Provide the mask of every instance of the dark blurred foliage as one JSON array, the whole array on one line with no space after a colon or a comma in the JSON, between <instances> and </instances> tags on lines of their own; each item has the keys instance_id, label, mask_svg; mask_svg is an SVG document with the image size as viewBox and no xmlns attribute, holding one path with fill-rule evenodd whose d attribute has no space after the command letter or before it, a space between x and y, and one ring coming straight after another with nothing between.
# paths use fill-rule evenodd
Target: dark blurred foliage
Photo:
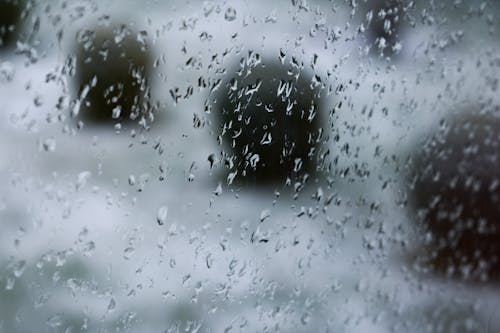
<instances>
[{"instance_id":1,"label":"dark blurred foliage","mask_svg":"<svg viewBox=\"0 0 500 333\"><path fill-rule=\"evenodd\" d=\"M237 171L239 181L262 183L283 183L287 180L302 180L310 174L314 174L316 167L317 144L321 137L321 103L319 82L297 64L281 62L277 60L263 59L257 54L252 54L248 57L242 59L237 66L230 67L216 102L218 133L225 146L230 148L226 161L231 173Z\"/></svg>"},{"instance_id":2,"label":"dark blurred foliage","mask_svg":"<svg viewBox=\"0 0 500 333\"><path fill-rule=\"evenodd\" d=\"M25 6L25 0L0 0L0 48L9 46L14 43L19 33L21 26L23 22L22 17L23 10Z\"/></svg>"},{"instance_id":3,"label":"dark blurred foliage","mask_svg":"<svg viewBox=\"0 0 500 333\"><path fill-rule=\"evenodd\" d=\"M141 37L126 26L122 25L115 28L99 28L95 30L85 30L79 33L76 60L75 82L81 99L80 119L85 122L98 123L121 122L129 120L140 120L141 116L147 116L147 103L150 93L147 80L150 73L152 63L150 53L145 42L138 37Z\"/></svg>"},{"instance_id":4,"label":"dark blurred foliage","mask_svg":"<svg viewBox=\"0 0 500 333\"><path fill-rule=\"evenodd\" d=\"M415 156L413 203L415 211L423 213L423 225L427 233L430 256L421 260L430 262L435 270L465 278L486 279L500 274L500 119L492 116L473 114L466 114L447 120L443 120L440 129L428 139Z\"/></svg>"}]
</instances>

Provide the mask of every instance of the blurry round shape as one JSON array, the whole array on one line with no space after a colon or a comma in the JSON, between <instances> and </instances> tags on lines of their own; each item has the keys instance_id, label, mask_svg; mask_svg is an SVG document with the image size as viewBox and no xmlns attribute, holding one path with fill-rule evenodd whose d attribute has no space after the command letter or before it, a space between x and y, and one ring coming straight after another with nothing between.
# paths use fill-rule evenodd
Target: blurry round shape
<instances>
[{"instance_id":1,"label":"blurry round shape","mask_svg":"<svg viewBox=\"0 0 500 333\"><path fill-rule=\"evenodd\" d=\"M229 67L216 100L217 134L226 148L225 164L229 169L228 181L260 183L285 183L288 179L292 181L301 180L315 172L317 143L321 137L320 122L320 92L318 80L314 80L313 76L295 64L260 58L259 54L251 53L248 57L242 58L237 66Z\"/></svg>"},{"instance_id":2,"label":"blurry round shape","mask_svg":"<svg viewBox=\"0 0 500 333\"><path fill-rule=\"evenodd\" d=\"M94 30L86 30L79 33L77 43L75 77L75 87L78 91L80 106L77 117L87 123L120 123L131 120L140 121L141 117L146 115L148 108L147 99L149 92L147 81L151 66L151 56L146 44L139 36L124 25L108 28L98 27Z\"/></svg>"},{"instance_id":3,"label":"blurry round shape","mask_svg":"<svg viewBox=\"0 0 500 333\"><path fill-rule=\"evenodd\" d=\"M0 0L0 48L8 46L14 43L17 35L19 31L21 23L21 18L22 12L24 8L24 0Z\"/></svg>"},{"instance_id":4,"label":"blurry round shape","mask_svg":"<svg viewBox=\"0 0 500 333\"><path fill-rule=\"evenodd\" d=\"M468 279L478 279L482 280L497 276L500 270L500 119L492 115L460 115L443 123L438 132L427 140L424 146L420 148L415 158L414 171L414 189L412 193L413 207L423 220L426 233L424 237L431 250L430 257L423 259L436 270L450 275Z\"/></svg>"},{"instance_id":5,"label":"blurry round shape","mask_svg":"<svg viewBox=\"0 0 500 333\"><path fill-rule=\"evenodd\" d=\"M364 16L364 23L367 28L365 35L372 51L376 54L386 56L390 56L399 53L401 46L401 33L403 29L403 0L366 0L366 3L363 3L361 12Z\"/></svg>"}]
</instances>

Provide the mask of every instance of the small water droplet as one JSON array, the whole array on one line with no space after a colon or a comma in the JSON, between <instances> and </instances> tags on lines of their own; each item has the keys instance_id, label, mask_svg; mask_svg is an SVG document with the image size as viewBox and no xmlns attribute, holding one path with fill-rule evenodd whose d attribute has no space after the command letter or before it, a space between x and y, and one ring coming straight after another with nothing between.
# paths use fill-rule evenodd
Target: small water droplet
<instances>
[{"instance_id":1,"label":"small water droplet","mask_svg":"<svg viewBox=\"0 0 500 333\"><path fill-rule=\"evenodd\" d=\"M192 275L188 274L184 276L182 280L182 282L183 286L187 286L191 278L191 276Z\"/></svg>"},{"instance_id":2,"label":"small water droplet","mask_svg":"<svg viewBox=\"0 0 500 333\"><path fill-rule=\"evenodd\" d=\"M167 218L168 212L168 207L166 206L162 206L158 209L157 216L157 223L160 225L164 225L165 222Z\"/></svg>"},{"instance_id":3,"label":"small water droplet","mask_svg":"<svg viewBox=\"0 0 500 333\"><path fill-rule=\"evenodd\" d=\"M43 105L43 96L39 95L37 95L34 100L34 102L33 102L36 107L39 107Z\"/></svg>"},{"instance_id":4,"label":"small water droplet","mask_svg":"<svg viewBox=\"0 0 500 333\"><path fill-rule=\"evenodd\" d=\"M41 147L44 151L49 152L54 152L56 147L56 140L53 138L47 138L41 143Z\"/></svg>"},{"instance_id":5,"label":"small water droplet","mask_svg":"<svg viewBox=\"0 0 500 333\"><path fill-rule=\"evenodd\" d=\"M0 83L7 83L12 81L15 75L15 70L13 65L9 62L2 62L0 65Z\"/></svg>"},{"instance_id":6,"label":"small water droplet","mask_svg":"<svg viewBox=\"0 0 500 333\"><path fill-rule=\"evenodd\" d=\"M46 293L42 293L42 294L36 297L34 302L34 306L36 310L37 309L45 305L48 301L50 297L50 294Z\"/></svg>"},{"instance_id":7,"label":"small water droplet","mask_svg":"<svg viewBox=\"0 0 500 333\"><path fill-rule=\"evenodd\" d=\"M226 10L225 15L225 19L230 22L235 20L236 18L236 10L232 7L228 7Z\"/></svg>"},{"instance_id":8,"label":"small water droplet","mask_svg":"<svg viewBox=\"0 0 500 333\"><path fill-rule=\"evenodd\" d=\"M264 221L271 216L271 211L268 209L263 210L260 214L260 222L263 222Z\"/></svg>"},{"instance_id":9,"label":"small water droplet","mask_svg":"<svg viewBox=\"0 0 500 333\"><path fill-rule=\"evenodd\" d=\"M84 247L83 248L83 252L84 256L91 256L93 253L95 249L95 243L93 241L89 241L91 242L86 243Z\"/></svg>"},{"instance_id":10,"label":"small water droplet","mask_svg":"<svg viewBox=\"0 0 500 333\"><path fill-rule=\"evenodd\" d=\"M110 302L109 302L107 310L108 312L112 312L116 307L116 300L115 302L114 298L111 298Z\"/></svg>"},{"instance_id":11,"label":"small water droplet","mask_svg":"<svg viewBox=\"0 0 500 333\"><path fill-rule=\"evenodd\" d=\"M48 318L46 324L47 322L47 325L53 328L55 328L59 327L63 325L63 320L61 315L57 314Z\"/></svg>"},{"instance_id":12,"label":"small water droplet","mask_svg":"<svg viewBox=\"0 0 500 333\"><path fill-rule=\"evenodd\" d=\"M216 160L215 154L211 153L213 154L211 154L208 156L208 160L210 164L210 168L212 168Z\"/></svg>"},{"instance_id":13,"label":"small water droplet","mask_svg":"<svg viewBox=\"0 0 500 333\"><path fill-rule=\"evenodd\" d=\"M88 180L91 176L91 172L89 171L84 171L80 173L79 172L76 187L76 189L77 191L84 188L86 185Z\"/></svg>"},{"instance_id":14,"label":"small water droplet","mask_svg":"<svg viewBox=\"0 0 500 333\"><path fill-rule=\"evenodd\" d=\"M132 247L127 247L124 251L124 259L129 260L135 252L135 249Z\"/></svg>"},{"instance_id":15,"label":"small water droplet","mask_svg":"<svg viewBox=\"0 0 500 333\"><path fill-rule=\"evenodd\" d=\"M16 264L13 269L14 276L17 278L21 277L24 272L26 268L26 261L24 260L22 260L17 263Z\"/></svg>"},{"instance_id":16,"label":"small water droplet","mask_svg":"<svg viewBox=\"0 0 500 333\"><path fill-rule=\"evenodd\" d=\"M229 173L227 177L227 181L228 185L231 185L233 182L238 172L237 173L237 169L236 171Z\"/></svg>"},{"instance_id":17,"label":"small water droplet","mask_svg":"<svg viewBox=\"0 0 500 333\"><path fill-rule=\"evenodd\" d=\"M311 315L308 313L304 313L306 314L303 314L301 318L301 322L303 325L307 325L311 319Z\"/></svg>"},{"instance_id":18,"label":"small water droplet","mask_svg":"<svg viewBox=\"0 0 500 333\"><path fill-rule=\"evenodd\" d=\"M213 265L213 259L211 253L209 253L206 257L206 265L209 270Z\"/></svg>"},{"instance_id":19,"label":"small water droplet","mask_svg":"<svg viewBox=\"0 0 500 333\"><path fill-rule=\"evenodd\" d=\"M253 154L250 159L250 164L252 168L256 168L257 165L260 160L260 158L259 154Z\"/></svg>"},{"instance_id":20,"label":"small water droplet","mask_svg":"<svg viewBox=\"0 0 500 333\"><path fill-rule=\"evenodd\" d=\"M220 196L222 193L222 186L220 182L217 187L213 193L217 196Z\"/></svg>"},{"instance_id":21,"label":"small water droplet","mask_svg":"<svg viewBox=\"0 0 500 333\"><path fill-rule=\"evenodd\" d=\"M10 274L6 277L6 282L5 289L8 290L12 290L14 287L15 283L15 279L14 275Z\"/></svg>"}]
</instances>

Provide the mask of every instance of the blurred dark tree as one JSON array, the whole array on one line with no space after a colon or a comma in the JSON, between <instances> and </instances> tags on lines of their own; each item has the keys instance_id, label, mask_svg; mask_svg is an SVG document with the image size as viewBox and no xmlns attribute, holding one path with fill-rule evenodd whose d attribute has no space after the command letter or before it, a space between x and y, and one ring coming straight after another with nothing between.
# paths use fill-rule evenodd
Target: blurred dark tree
<instances>
[{"instance_id":1,"label":"blurred dark tree","mask_svg":"<svg viewBox=\"0 0 500 333\"><path fill-rule=\"evenodd\" d=\"M419 212L423 220L423 225L427 232L427 241L430 246L430 257L426 259L436 270L465 278L486 279L497 276L500 271L500 119L493 116L466 114L444 121L438 132L431 136L415 155L412 199L415 212Z\"/></svg>"},{"instance_id":2,"label":"blurred dark tree","mask_svg":"<svg viewBox=\"0 0 500 333\"><path fill-rule=\"evenodd\" d=\"M25 4L25 0L0 0L0 48L6 47L11 45L15 40L18 35L22 22L22 14Z\"/></svg>"},{"instance_id":3,"label":"blurred dark tree","mask_svg":"<svg viewBox=\"0 0 500 333\"><path fill-rule=\"evenodd\" d=\"M97 27L95 31L87 30L79 32L76 56L75 85L78 91L78 95L81 99L81 107L78 118L92 123L116 123L131 120L140 120L141 116L146 115L148 98L150 94L147 81L151 66L151 55L144 40L136 33L132 32L127 26L123 25L112 28Z\"/></svg>"},{"instance_id":4,"label":"blurred dark tree","mask_svg":"<svg viewBox=\"0 0 500 333\"><path fill-rule=\"evenodd\" d=\"M223 86L216 99L217 118L215 122L219 128L217 133L225 147L229 149L226 160L232 174L237 173L236 179L241 182L266 183L283 183L287 180L301 180L315 172L317 145L320 138L321 116L320 80L309 73L298 64L281 62L278 60L262 59L258 54L250 52L249 56L244 58L235 66L229 67Z\"/></svg>"}]
</instances>

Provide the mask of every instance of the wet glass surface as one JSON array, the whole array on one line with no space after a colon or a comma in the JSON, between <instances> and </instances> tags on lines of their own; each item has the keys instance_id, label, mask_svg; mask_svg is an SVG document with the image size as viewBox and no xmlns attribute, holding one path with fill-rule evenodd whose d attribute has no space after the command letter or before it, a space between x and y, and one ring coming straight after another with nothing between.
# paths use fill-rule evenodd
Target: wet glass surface
<instances>
[{"instance_id":1,"label":"wet glass surface","mask_svg":"<svg viewBox=\"0 0 500 333\"><path fill-rule=\"evenodd\" d=\"M500 249L500 105L498 86L500 71L500 5L495 1L324 0L232 1L152 1L0 0L0 332L498 332Z\"/></svg>"}]
</instances>

